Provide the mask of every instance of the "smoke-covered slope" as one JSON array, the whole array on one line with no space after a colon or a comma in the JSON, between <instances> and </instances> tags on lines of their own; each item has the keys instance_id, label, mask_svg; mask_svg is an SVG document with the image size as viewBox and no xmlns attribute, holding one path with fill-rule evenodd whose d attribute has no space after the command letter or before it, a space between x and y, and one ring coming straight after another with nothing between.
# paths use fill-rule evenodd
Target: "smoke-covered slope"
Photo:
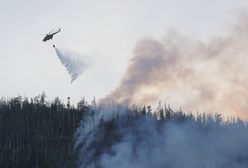
<instances>
[{"instance_id":1,"label":"smoke-covered slope","mask_svg":"<svg viewBox=\"0 0 248 168\"><path fill-rule=\"evenodd\" d=\"M150 109L142 108L125 109L126 113L119 112L121 108L111 109L112 117L105 119L101 117L96 120L97 116L103 116L100 114L89 115L88 122L85 121L78 130L77 135L81 134L81 138L76 139L77 146L75 150L78 155L78 167L81 168L138 168L149 168L153 167L158 168L224 168L244 168L248 166L248 128L245 123L239 120L231 120L223 121L220 114L216 114L215 116L206 114L194 116L190 114L186 115L181 112L173 112L170 108L160 109L154 115L150 113ZM89 121L91 121L91 129L82 136L82 131L87 129Z\"/></svg>"}]
</instances>

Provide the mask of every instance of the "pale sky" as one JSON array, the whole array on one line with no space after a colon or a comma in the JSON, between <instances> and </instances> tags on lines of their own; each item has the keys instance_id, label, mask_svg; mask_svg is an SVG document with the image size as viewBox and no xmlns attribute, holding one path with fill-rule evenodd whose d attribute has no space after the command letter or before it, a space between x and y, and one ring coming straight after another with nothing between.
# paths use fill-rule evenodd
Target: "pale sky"
<instances>
[{"instance_id":1,"label":"pale sky","mask_svg":"<svg viewBox=\"0 0 248 168\"><path fill-rule=\"evenodd\" d=\"M191 38L207 41L216 36L225 34L229 27L236 19L236 17L240 10L245 10L248 5L248 0L100 0L44 0L40 1L28 0L0 0L0 18L1 22L0 35L1 39L0 52L0 97L4 96L8 97L20 95L31 97L38 95L43 91L47 93L49 100L57 96L65 99L69 95L74 102L85 96L89 101L95 96L97 99L105 96L118 85L132 55L132 51L135 46L136 42L144 38L163 39L167 32L171 30L175 30L184 35ZM75 51L90 58L90 66L74 83L70 84L70 78L65 69L59 61L52 46L54 44L60 48ZM42 42L43 34L49 32L51 29L59 27L63 28L61 32L55 36L53 40L46 43Z\"/></svg>"}]
</instances>

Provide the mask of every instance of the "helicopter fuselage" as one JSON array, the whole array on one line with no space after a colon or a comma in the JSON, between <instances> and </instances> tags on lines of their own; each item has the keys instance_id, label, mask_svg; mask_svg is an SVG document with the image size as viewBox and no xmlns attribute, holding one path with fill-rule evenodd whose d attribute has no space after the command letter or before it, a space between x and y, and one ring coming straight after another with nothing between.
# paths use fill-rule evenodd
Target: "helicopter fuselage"
<instances>
[{"instance_id":1,"label":"helicopter fuselage","mask_svg":"<svg viewBox=\"0 0 248 168\"><path fill-rule=\"evenodd\" d=\"M49 34L45 36L43 40L43 42L47 42L45 41L52 39L54 34L49 35Z\"/></svg>"},{"instance_id":2,"label":"helicopter fuselage","mask_svg":"<svg viewBox=\"0 0 248 168\"><path fill-rule=\"evenodd\" d=\"M52 33L50 33L46 34L46 35L43 40L43 42L47 42L45 41L52 39L54 35L61 31L61 28L59 28L56 32Z\"/></svg>"}]
</instances>

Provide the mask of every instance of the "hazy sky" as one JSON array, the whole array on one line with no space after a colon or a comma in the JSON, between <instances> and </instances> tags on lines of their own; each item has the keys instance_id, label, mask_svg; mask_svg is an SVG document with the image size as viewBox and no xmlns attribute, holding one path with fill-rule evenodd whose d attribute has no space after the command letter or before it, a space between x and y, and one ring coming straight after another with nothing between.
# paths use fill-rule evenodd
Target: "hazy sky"
<instances>
[{"instance_id":1,"label":"hazy sky","mask_svg":"<svg viewBox=\"0 0 248 168\"><path fill-rule=\"evenodd\" d=\"M137 41L143 38L163 39L167 32L171 30L175 30L191 38L207 41L213 37L224 34L228 29L229 25L235 22L236 16L240 10L244 10L248 5L248 0L153 0L72 0L44 0L40 1L26 0L0 0L0 18L1 22L0 35L1 39L0 52L0 96L15 96L19 95L34 96L45 91L50 99L58 95L64 99L70 95L74 101L84 96L88 99L103 97L117 86L128 64L128 60L132 57L132 51ZM90 61L89 67L74 83L70 84L70 78L65 69L59 61L51 44L64 49L75 51L87 56ZM40 34L45 33L56 27L62 27L62 31L54 37L54 40L44 43Z\"/></svg>"}]
</instances>

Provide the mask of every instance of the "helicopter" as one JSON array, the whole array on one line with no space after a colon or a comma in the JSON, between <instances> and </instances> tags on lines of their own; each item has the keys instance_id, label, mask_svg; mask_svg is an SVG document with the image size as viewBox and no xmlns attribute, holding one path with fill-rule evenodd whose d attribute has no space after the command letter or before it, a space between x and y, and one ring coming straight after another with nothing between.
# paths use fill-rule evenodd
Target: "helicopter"
<instances>
[{"instance_id":1,"label":"helicopter","mask_svg":"<svg viewBox=\"0 0 248 168\"><path fill-rule=\"evenodd\" d=\"M47 33L43 40L43 42L47 42L46 41L51 39L52 41L53 36L61 31L61 28L57 28L59 29L55 29L51 30L48 34Z\"/></svg>"}]
</instances>

